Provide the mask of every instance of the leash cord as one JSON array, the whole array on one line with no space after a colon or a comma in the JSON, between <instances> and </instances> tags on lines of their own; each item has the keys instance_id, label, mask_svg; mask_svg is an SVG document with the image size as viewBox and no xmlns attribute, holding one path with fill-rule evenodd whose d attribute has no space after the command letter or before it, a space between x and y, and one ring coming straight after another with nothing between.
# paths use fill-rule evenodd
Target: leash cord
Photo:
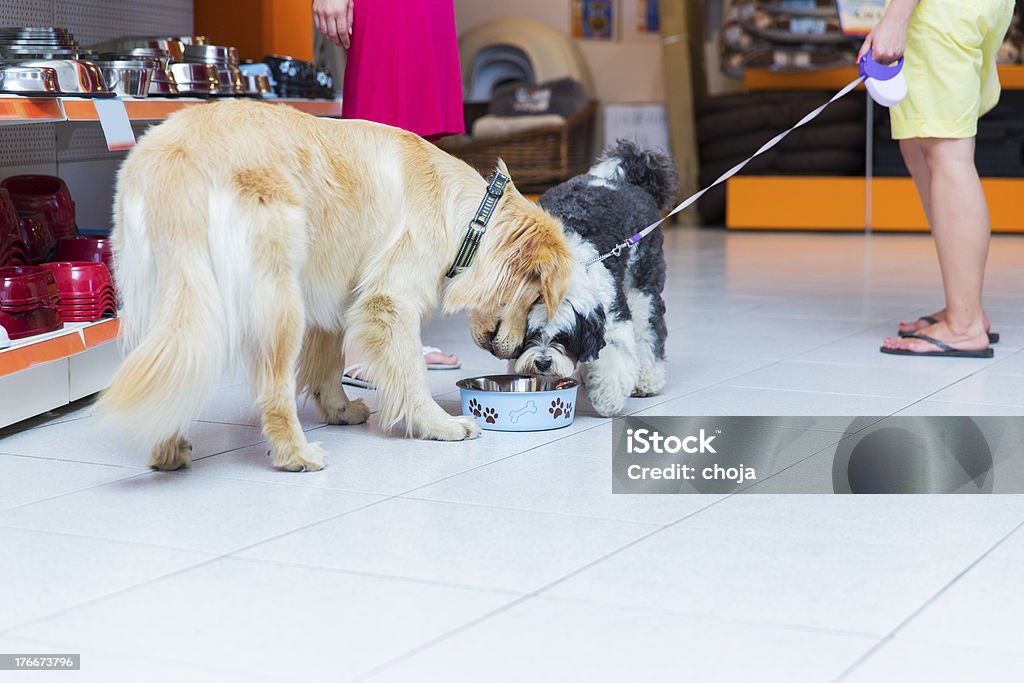
<instances>
[{"instance_id":1,"label":"leash cord","mask_svg":"<svg viewBox=\"0 0 1024 683\"><path fill-rule=\"evenodd\" d=\"M830 100L806 115L802 119L789 129L777 135L763 145L752 155L724 173L712 183L686 199L663 217L627 239L609 251L586 262L585 266L588 270L593 265L599 263L607 259L620 256L622 252L633 248L645 237L674 215L686 209L711 189L724 182L741 171L748 163L777 145L792 132L817 118L826 108L846 95L860 85L864 79L863 75L850 83L834 95Z\"/></svg>"}]
</instances>

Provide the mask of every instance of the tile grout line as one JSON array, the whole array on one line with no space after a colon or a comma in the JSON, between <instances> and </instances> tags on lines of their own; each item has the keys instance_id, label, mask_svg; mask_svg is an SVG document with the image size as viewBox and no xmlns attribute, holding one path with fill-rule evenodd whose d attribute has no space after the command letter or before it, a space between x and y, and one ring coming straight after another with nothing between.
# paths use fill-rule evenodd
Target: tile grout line
<instances>
[{"instance_id":1,"label":"tile grout line","mask_svg":"<svg viewBox=\"0 0 1024 683\"><path fill-rule=\"evenodd\" d=\"M384 663L359 674L348 680L352 683L365 680L396 664L497 616L520 604L539 596L546 591L573 577L646 540L655 536L720 503L737 494L729 494L689 513L674 521L661 526L563 575L538 588L446 632Z\"/></svg>"},{"instance_id":2,"label":"tile grout line","mask_svg":"<svg viewBox=\"0 0 1024 683\"><path fill-rule=\"evenodd\" d=\"M166 579L207 565L225 559L229 558L263 544L282 538L287 535L313 527L317 525L338 519L346 515L372 507L397 498L409 492L410 492L431 484L425 484L422 486L413 488L397 494L384 496L377 500L330 516L286 531L239 548L235 548L227 552L218 554L213 552L211 556L202 561L186 566L165 574L158 575L149 579L145 580L71 606L42 615L7 628L9 629L17 629L56 617L72 610L82 608L124 593L141 588ZM213 455L222 455L226 453L247 448L256 444L251 444L237 448L203 457L213 457ZM601 426L602 425L595 425L561 438L569 438L574 435L582 433ZM204 552L193 549L172 548L163 546L158 546L168 549L192 551L193 552ZM154 472L144 472L134 476L139 477L157 474ZM521 453L515 453L492 462L496 462L519 455ZM253 482L250 480L241 480L250 483L260 484L264 482ZM491 463L487 463L467 471L481 467L485 467ZM82 536L82 538L98 538L90 536ZM68 494L62 494L58 496L53 497L58 498ZM110 541L114 539L96 539L100 540ZM446 477L436 481L440 481L451 477ZM556 439L549 444L562 439ZM237 556L235 559L244 559ZM107 484L100 484L96 486L102 486ZM459 473L451 476L458 476ZM31 503L25 505L31 505Z\"/></svg>"},{"instance_id":3,"label":"tile grout line","mask_svg":"<svg viewBox=\"0 0 1024 683\"><path fill-rule=\"evenodd\" d=\"M947 583L898 624L835 678L832 683L840 683L891 641L908 625L973 569L1008 539L1024 527L1024 522L1021 522L995 543L979 557L968 565Z\"/></svg>"}]
</instances>

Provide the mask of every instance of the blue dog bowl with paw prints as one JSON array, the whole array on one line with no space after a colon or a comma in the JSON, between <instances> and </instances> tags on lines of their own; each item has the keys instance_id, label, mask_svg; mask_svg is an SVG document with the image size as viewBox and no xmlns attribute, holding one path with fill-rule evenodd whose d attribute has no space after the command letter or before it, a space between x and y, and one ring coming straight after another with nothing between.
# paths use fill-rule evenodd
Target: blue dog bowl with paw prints
<instances>
[{"instance_id":1,"label":"blue dog bowl with paw prints","mask_svg":"<svg viewBox=\"0 0 1024 683\"><path fill-rule=\"evenodd\" d=\"M539 431L563 428L572 424L575 412L578 385L575 380L517 375L489 375L460 380L457 384L461 391L462 411L464 415L473 417L483 429L499 431Z\"/></svg>"}]
</instances>

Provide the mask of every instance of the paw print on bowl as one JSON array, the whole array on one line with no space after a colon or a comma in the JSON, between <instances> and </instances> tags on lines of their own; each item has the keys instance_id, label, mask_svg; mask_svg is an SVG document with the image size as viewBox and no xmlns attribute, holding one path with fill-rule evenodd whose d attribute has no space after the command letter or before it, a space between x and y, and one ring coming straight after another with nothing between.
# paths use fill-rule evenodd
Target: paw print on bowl
<instances>
[{"instance_id":1,"label":"paw print on bowl","mask_svg":"<svg viewBox=\"0 0 1024 683\"><path fill-rule=\"evenodd\" d=\"M552 415L553 419L557 419L564 414L568 415L568 408L561 400L557 398L550 402L549 413Z\"/></svg>"},{"instance_id":2,"label":"paw print on bowl","mask_svg":"<svg viewBox=\"0 0 1024 683\"><path fill-rule=\"evenodd\" d=\"M573 404L568 402L565 407L563 416L565 420L569 420L572 414Z\"/></svg>"},{"instance_id":3,"label":"paw print on bowl","mask_svg":"<svg viewBox=\"0 0 1024 683\"><path fill-rule=\"evenodd\" d=\"M494 408L486 407L483 412L483 416L485 420L488 424L495 424L499 416L497 412Z\"/></svg>"},{"instance_id":4,"label":"paw print on bowl","mask_svg":"<svg viewBox=\"0 0 1024 683\"><path fill-rule=\"evenodd\" d=\"M479 403L476 399L471 399L469 403L468 407L471 413L476 417L481 417L483 409Z\"/></svg>"}]
</instances>

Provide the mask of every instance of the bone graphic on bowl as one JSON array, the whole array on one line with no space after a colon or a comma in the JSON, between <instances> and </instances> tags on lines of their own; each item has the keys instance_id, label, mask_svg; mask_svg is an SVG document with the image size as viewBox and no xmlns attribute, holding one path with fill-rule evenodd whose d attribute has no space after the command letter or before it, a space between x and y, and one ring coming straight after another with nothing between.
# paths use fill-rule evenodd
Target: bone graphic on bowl
<instances>
[{"instance_id":1,"label":"bone graphic on bowl","mask_svg":"<svg viewBox=\"0 0 1024 683\"><path fill-rule=\"evenodd\" d=\"M535 414L537 411L537 406L531 399L523 408L509 413L510 420L512 424L516 424L521 416L528 414Z\"/></svg>"}]
</instances>

